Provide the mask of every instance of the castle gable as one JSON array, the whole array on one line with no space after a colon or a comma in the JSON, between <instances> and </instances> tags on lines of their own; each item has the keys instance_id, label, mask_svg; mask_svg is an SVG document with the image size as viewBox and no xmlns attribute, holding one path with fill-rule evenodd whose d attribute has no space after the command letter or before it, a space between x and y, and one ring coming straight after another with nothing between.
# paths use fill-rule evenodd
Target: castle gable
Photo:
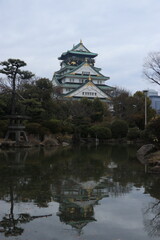
<instances>
[{"instance_id":1,"label":"castle gable","mask_svg":"<svg viewBox=\"0 0 160 240\"><path fill-rule=\"evenodd\" d=\"M84 46L82 42L78 43L80 44L75 45L72 49L72 51L75 51L86 52L90 53L90 51Z\"/></svg>"},{"instance_id":2,"label":"castle gable","mask_svg":"<svg viewBox=\"0 0 160 240\"><path fill-rule=\"evenodd\" d=\"M84 97L91 98L96 98L96 97L98 98L105 99L109 101L110 101L110 97L96 86L95 85L92 81L88 81L88 82L84 84L84 85L73 91L67 94L66 97L76 97L80 98Z\"/></svg>"},{"instance_id":3,"label":"castle gable","mask_svg":"<svg viewBox=\"0 0 160 240\"><path fill-rule=\"evenodd\" d=\"M102 76L104 76L97 71L91 66L87 63L82 63L84 64L78 67L78 68L71 72L71 74L89 75Z\"/></svg>"}]
</instances>

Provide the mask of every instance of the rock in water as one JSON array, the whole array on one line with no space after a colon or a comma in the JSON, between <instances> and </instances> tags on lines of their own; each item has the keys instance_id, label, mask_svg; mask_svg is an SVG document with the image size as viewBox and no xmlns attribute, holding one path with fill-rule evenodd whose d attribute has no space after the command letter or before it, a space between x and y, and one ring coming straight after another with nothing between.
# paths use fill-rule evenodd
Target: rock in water
<instances>
[{"instance_id":1,"label":"rock in water","mask_svg":"<svg viewBox=\"0 0 160 240\"><path fill-rule=\"evenodd\" d=\"M139 161L144 164L148 162L147 161L146 156L150 153L154 152L156 149L155 145L153 144L146 144L148 145L144 145L138 150L136 155Z\"/></svg>"}]
</instances>

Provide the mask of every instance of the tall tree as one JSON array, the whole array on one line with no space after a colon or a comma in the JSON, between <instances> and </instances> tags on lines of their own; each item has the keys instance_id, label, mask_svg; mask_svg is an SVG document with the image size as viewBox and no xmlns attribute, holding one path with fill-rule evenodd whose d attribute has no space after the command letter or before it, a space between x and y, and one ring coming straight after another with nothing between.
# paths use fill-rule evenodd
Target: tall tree
<instances>
[{"instance_id":1,"label":"tall tree","mask_svg":"<svg viewBox=\"0 0 160 240\"><path fill-rule=\"evenodd\" d=\"M3 87L10 88L12 94L11 95L11 114L15 114L16 112L16 90L21 82L24 80L28 80L32 78L34 75L34 74L28 71L21 70L21 68L26 66L26 63L23 61L19 59L7 59L9 60L0 62L0 64L2 67L2 69L0 69L0 73L3 74L5 74L7 77L8 82L6 84L5 81L1 80L1 85L3 85Z\"/></svg>"},{"instance_id":2,"label":"tall tree","mask_svg":"<svg viewBox=\"0 0 160 240\"><path fill-rule=\"evenodd\" d=\"M143 67L143 72L145 77L153 83L155 83L159 85L160 85L160 52L151 52L151 54L150 52L145 60Z\"/></svg>"},{"instance_id":3,"label":"tall tree","mask_svg":"<svg viewBox=\"0 0 160 240\"><path fill-rule=\"evenodd\" d=\"M36 80L31 82L32 83L27 83L21 84L21 87L18 92L22 95L25 100L23 102L26 106L26 112L28 116L32 116L32 119L38 120L39 119L47 119L52 118L54 110L54 103L56 100L54 102L53 96L54 88L52 83L49 79L45 78L41 78Z\"/></svg>"},{"instance_id":4,"label":"tall tree","mask_svg":"<svg viewBox=\"0 0 160 240\"><path fill-rule=\"evenodd\" d=\"M115 117L127 121L130 127L136 126L143 130L144 126L144 115L145 115L144 111L145 97L143 92L138 91L132 96L128 94L130 93L124 92L123 92L113 99L114 113ZM151 102L149 98L147 96L147 116L149 122L155 115L155 110L151 108Z\"/></svg>"}]
</instances>

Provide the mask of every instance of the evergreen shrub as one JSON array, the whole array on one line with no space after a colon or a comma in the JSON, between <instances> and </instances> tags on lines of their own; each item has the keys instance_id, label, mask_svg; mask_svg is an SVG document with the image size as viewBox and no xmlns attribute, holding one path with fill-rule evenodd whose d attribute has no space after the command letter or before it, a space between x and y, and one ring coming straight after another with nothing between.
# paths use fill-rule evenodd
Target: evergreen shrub
<instances>
[{"instance_id":1,"label":"evergreen shrub","mask_svg":"<svg viewBox=\"0 0 160 240\"><path fill-rule=\"evenodd\" d=\"M0 138L3 138L5 135L7 131L8 123L8 121L6 120L0 120Z\"/></svg>"},{"instance_id":2,"label":"evergreen shrub","mask_svg":"<svg viewBox=\"0 0 160 240\"><path fill-rule=\"evenodd\" d=\"M129 128L128 131L127 138L131 140L132 140L136 139L140 137L140 132L139 128L135 127L133 128Z\"/></svg>"},{"instance_id":3,"label":"evergreen shrub","mask_svg":"<svg viewBox=\"0 0 160 240\"><path fill-rule=\"evenodd\" d=\"M44 136L48 134L49 134L49 130L41 125L41 124L33 122L28 123L26 125L26 129L27 133L35 135L41 139L42 141L44 137Z\"/></svg>"},{"instance_id":4,"label":"evergreen shrub","mask_svg":"<svg viewBox=\"0 0 160 240\"><path fill-rule=\"evenodd\" d=\"M61 128L62 124L61 120L53 119L48 120L50 121L45 121L43 124L44 127L48 129L49 129L52 134L61 132Z\"/></svg>"},{"instance_id":5,"label":"evergreen shrub","mask_svg":"<svg viewBox=\"0 0 160 240\"><path fill-rule=\"evenodd\" d=\"M153 119L148 125L146 129L146 132L150 140L154 141L155 142L159 142L160 140L160 117L156 117L158 118Z\"/></svg>"},{"instance_id":6,"label":"evergreen shrub","mask_svg":"<svg viewBox=\"0 0 160 240\"><path fill-rule=\"evenodd\" d=\"M97 137L99 139L110 139L112 136L111 130L109 128L100 126L92 126L89 130L89 134L90 132L91 137L95 138Z\"/></svg>"},{"instance_id":7,"label":"evergreen shrub","mask_svg":"<svg viewBox=\"0 0 160 240\"><path fill-rule=\"evenodd\" d=\"M126 121L122 120L114 120L116 121L112 122L111 127L112 137L115 138L122 138L127 136L128 130L128 126Z\"/></svg>"}]
</instances>

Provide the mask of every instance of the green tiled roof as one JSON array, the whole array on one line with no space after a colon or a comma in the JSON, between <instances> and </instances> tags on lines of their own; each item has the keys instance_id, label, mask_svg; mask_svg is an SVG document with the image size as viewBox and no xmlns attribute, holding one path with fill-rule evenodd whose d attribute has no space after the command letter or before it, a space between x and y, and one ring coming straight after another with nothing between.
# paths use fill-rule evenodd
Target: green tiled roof
<instances>
[{"instance_id":1,"label":"green tiled roof","mask_svg":"<svg viewBox=\"0 0 160 240\"><path fill-rule=\"evenodd\" d=\"M73 88L77 88L81 86L82 86L83 82L82 84L70 83L63 83L65 84L60 84L64 87Z\"/></svg>"},{"instance_id":2,"label":"green tiled roof","mask_svg":"<svg viewBox=\"0 0 160 240\"><path fill-rule=\"evenodd\" d=\"M73 51L77 48L82 45L86 50L87 52L91 52L82 44L84 43L81 42L79 43L72 48L71 51Z\"/></svg>"},{"instance_id":3,"label":"green tiled roof","mask_svg":"<svg viewBox=\"0 0 160 240\"><path fill-rule=\"evenodd\" d=\"M71 74L69 73L72 73L77 70L85 64L87 63L85 62L83 62L79 65L75 67L77 68L75 68L69 72L63 75L63 76L67 76ZM94 66L90 65L89 66L99 75L101 76L98 76L98 78L103 77L104 79L108 79L110 78L106 77L99 72L97 67L96 69ZM74 75L77 76L81 76L79 75Z\"/></svg>"},{"instance_id":4,"label":"green tiled roof","mask_svg":"<svg viewBox=\"0 0 160 240\"><path fill-rule=\"evenodd\" d=\"M63 60L65 56L67 56L69 54L77 55L81 55L95 57L99 54L95 53L94 53L82 51L73 51L69 50L69 51L62 53L62 55L57 59L62 60Z\"/></svg>"},{"instance_id":5,"label":"green tiled roof","mask_svg":"<svg viewBox=\"0 0 160 240\"><path fill-rule=\"evenodd\" d=\"M63 79L65 77L80 78L85 79L89 77L88 75L79 75L67 74L67 73L61 76L59 76L59 79ZM109 78L110 77L100 76L94 76L90 75L93 81L94 80L98 80L96 79L101 80L108 80Z\"/></svg>"},{"instance_id":6,"label":"green tiled roof","mask_svg":"<svg viewBox=\"0 0 160 240\"><path fill-rule=\"evenodd\" d=\"M63 87L70 88L75 88L76 89L80 87L86 83L80 83L82 84L76 83L65 83L63 84L62 82L61 86ZM93 84L96 86L100 89L103 90L112 90L116 88L106 85L101 85Z\"/></svg>"},{"instance_id":7,"label":"green tiled roof","mask_svg":"<svg viewBox=\"0 0 160 240\"><path fill-rule=\"evenodd\" d=\"M70 69L71 70L76 68L76 66L74 66L68 65L70 66L66 65L65 67L60 69L61 70L56 71L56 73L58 73L62 72L67 69Z\"/></svg>"},{"instance_id":8,"label":"green tiled roof","mask_svg":"<svg viewBox=\"0 0 160 240\"><path fill-rule=\"evenodd\" d=\"M106 90L111 89L109 90L114 90L116 88L106 85L98 85L94 84L97 86L102 90Z\"/></svg>"},{"instance_id":9,"label":"green tiled roof","mask_svg":"<svg viewBox=\"0 0 160 240\"><path fill-rule=\"evenodd\" d=\"M69 51L69 53L78 54L88 55L97 56L99 54L90 52L80 51Z\"/></svg>"},{"instance_id":10,"label":"green tiled roof","mask_svg":"<svg viewBox=\"0 0 160 240\"><path fill-rule=\"evenodd\" d=\"M79 99L86 98L92 100L98 97L80 97L74 96L70 98L74 100L75 99ZM101 100L109 103L112 101L106 98L100 98ZM68 95L64 95L64 97L66 96Z\"/></svg>"}]
</instances>

